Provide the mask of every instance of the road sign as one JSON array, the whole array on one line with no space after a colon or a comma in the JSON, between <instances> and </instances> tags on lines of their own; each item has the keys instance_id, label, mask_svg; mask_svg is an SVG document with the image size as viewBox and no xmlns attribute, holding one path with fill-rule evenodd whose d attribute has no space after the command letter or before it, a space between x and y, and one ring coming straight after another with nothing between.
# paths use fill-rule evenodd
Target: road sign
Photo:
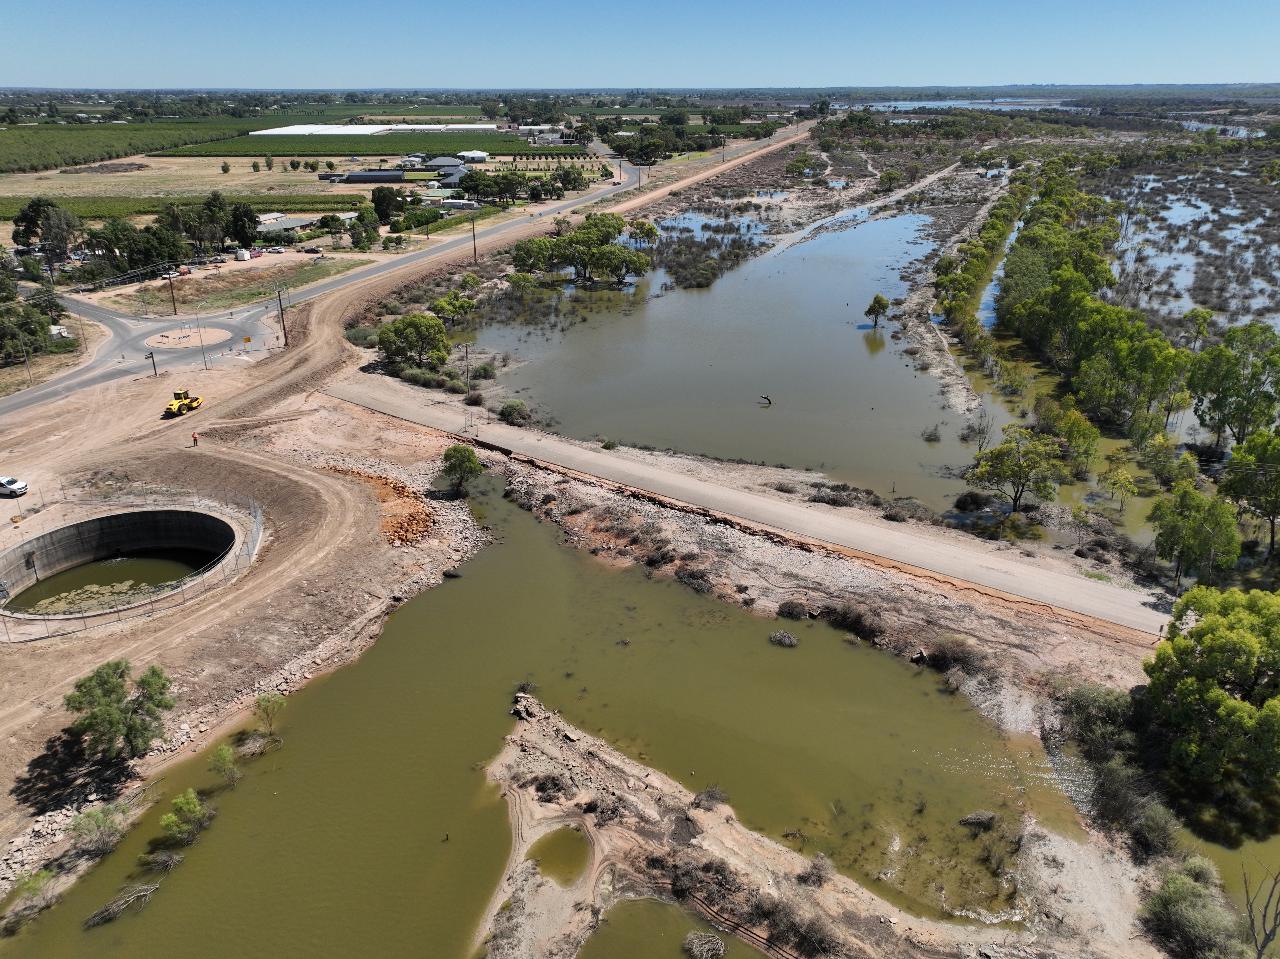
<instances>
[{"instance_id":1,"label":"road sign","mask_svg":"<svg viewBox=\"0 0 1280 959\"><path fill-rule=\"evenodd\" d=\"M247 344L251 343L252 338L249 336L245 336L244 338L243 336L243 341L246 345Z\"/></svg>"}]
</instances>

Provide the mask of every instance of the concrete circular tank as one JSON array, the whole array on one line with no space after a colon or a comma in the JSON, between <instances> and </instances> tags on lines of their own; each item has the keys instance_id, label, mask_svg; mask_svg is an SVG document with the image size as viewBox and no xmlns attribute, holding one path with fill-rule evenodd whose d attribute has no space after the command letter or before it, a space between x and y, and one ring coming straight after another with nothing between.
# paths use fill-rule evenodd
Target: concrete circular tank
<instances>
[{"instance_id":1,"label":"concrete circular tank","mask_svg":"<svg viewBox=\"0 0 1280 959\"><path fill-rule=\"evenodd\" d=\"M226 520L213 514L192 509L149 509L107 514L47 531L0 554L0 582L9 597L18 597L24 590L59 573L93 562L170 551L205 557L195 576L209 573L236 548L237 530ZM121 596L116 606L126 606L140 599L150 599L176 588L176 583L149 588L146 597Z\"/></svg>"}]
</instances>

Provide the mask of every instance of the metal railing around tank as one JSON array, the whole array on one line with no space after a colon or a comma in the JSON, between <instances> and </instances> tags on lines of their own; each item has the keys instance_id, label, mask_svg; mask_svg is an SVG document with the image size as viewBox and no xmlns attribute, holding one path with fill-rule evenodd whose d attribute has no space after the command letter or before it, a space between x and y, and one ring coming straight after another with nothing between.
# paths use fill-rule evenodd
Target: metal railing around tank
<instances>
[{"instance_id":1,"label":"metal railing around tank","mask_svg":"<svg viewBox=\"0 0 1280 959\"><path fill-rule=\"evenodd\" d=\"M192 602L232 579L253 563L265 531L263 508L256 500L232 490L176 493L117 493L59 489L26 514L16 526L21 542L29 541L53 530L117 512L185 509L237 517L237 542L201 568L170 582L131 589L126 593L90 598L73 610L43 613L25 613L0 607L0 643L25 643L72 634L96 627L152 617ZM54 506L64 506L82 510L81 515L68 515ZM0 604L9 598L4 591L0 591Z\"/></svg>"}]
</instances>

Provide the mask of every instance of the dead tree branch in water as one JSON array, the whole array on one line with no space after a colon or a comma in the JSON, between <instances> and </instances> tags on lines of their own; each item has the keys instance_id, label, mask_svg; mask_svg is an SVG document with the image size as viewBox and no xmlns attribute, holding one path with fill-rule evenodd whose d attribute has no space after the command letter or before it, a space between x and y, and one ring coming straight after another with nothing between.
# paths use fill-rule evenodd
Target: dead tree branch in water
<instances>
[{"instance_id":1,"label":"dead tree branch in water","mask_svg":"<svg viewBox=\"0 0 1280 959\"><path fill-rule=\"evenodd\" d=\"M1258 959L1262 959L1280 932L1280 872L1267 871L1267 877L1259 881L1256 889L1253 887L1247 870L1242 869L1246 900L1246 912L1250 936ZM1260 905L1257 901L1265 889L1265 896Z\"/></svg>"},{"instance_id":2,"label":"dead tree branch in water","mask_svg":"<svg viewBox=\"0 0 1280 959\"><path fill-rule=\"evenodd\" d=\"M141 908L147 904L154 893L159 888L160 882L150 884L141 884L127 887L116 897L84 921L84 928L91 928L111 922L120 916L130 907L136 904Z\"/></svg>"}]
</instances>

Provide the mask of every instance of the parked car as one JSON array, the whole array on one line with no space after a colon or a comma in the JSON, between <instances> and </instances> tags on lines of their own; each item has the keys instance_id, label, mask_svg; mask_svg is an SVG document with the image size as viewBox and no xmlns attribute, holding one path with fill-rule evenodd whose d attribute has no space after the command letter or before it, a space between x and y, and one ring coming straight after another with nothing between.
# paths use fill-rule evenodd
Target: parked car
<instances>
[{"instance_id":1,"label":"parked car","mask_svg":"<svg viewBox=\"0 0 1280 959\"><path fill-rule=\"evenodd\" d=\"M14 477L0 476L0 495L16 498L26 494L28 491L28 485L24 482Z\"/></svg>"},{"instance_id":2,"label":"parked car","mask_svg":"<svg viewBox=\"0 0 1280 959\"><path fill-rule=\"evenodd\" d=\"M178 271L169 271L161 274L159 278L162 279L167 280L179 278L181 275Z\"/></svg>"},{"instance_id":3,"label":"parked car","mask_svg":"<svg viewBox=\"0 0 1280 959\"><path fill-rule=\"evenodd\" d=\"M312 246L303 248L302 252L308 254L319 254L323 251L318 247Z\"/></svg>"},{"instance_id":4,"label":"parked car","mask_svg":"<svg viewBox=\"0 0 1280 959\"><path fill-rule=\"evenodd\" d=\"M249 251L249 258L259 258L263 255L263 251L260 249L254 249Z\"/></svg>"},{"instance_id":5,"label":"parked car","mask_svg":"<svg viewBox=\"0 0 1280 959\"><path fill-rule=\"evenodd\" d=\"M227 262L227 257L220 255L210 257L208 262L214 264L221 264Z\"/></svg>"}]
</instances>

